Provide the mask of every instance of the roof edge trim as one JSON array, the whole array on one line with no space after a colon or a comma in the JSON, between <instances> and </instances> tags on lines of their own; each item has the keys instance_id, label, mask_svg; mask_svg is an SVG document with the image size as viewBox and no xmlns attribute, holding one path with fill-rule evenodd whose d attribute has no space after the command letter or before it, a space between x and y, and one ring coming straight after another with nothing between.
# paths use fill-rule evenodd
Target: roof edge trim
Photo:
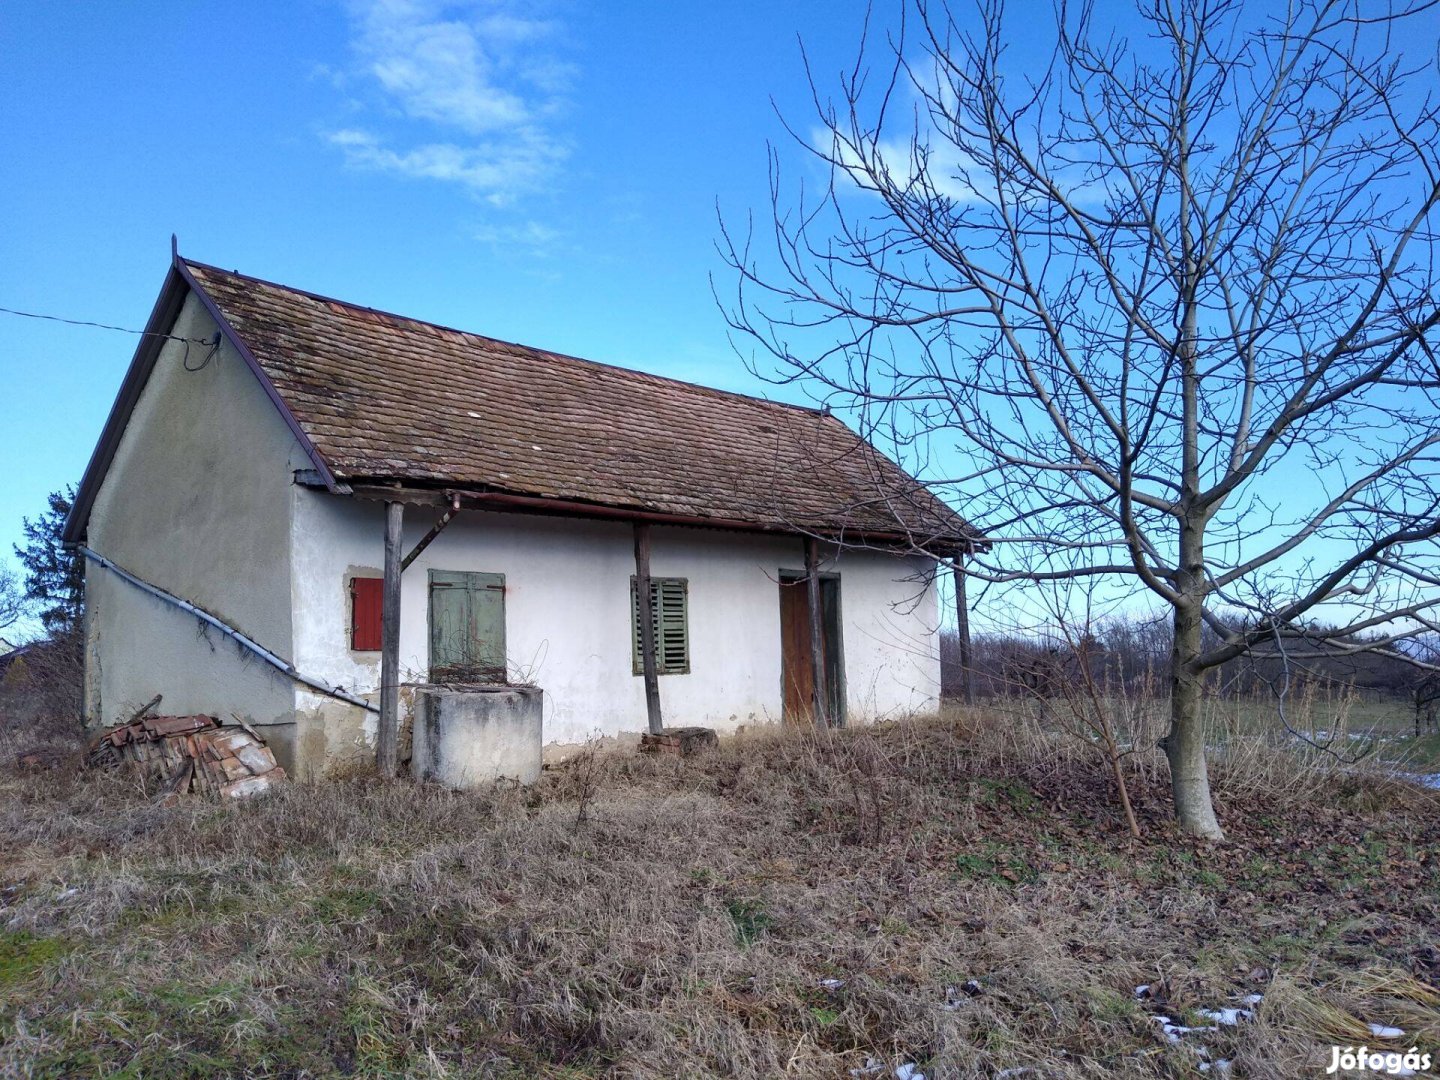
<instances>
[{"instance_id":1,"label":"roof edge trim","mask_svg":"<svg viewBox=\"0 0 1440 1080\"><path fill-rule=\"evenodd\" d=\"M339 482L316 446L247 345L221 311L219 307L197 280L177 251L172 257L172 266L200 300L226 339L241 357L274 405L311 462L327 490L335 494L348 494L348 487Z\"/></svg>"},{"instance_id":2,"label":"roof edge trim","mask_svg":"<svg viewBox=\"0 0 1440 1080\"><path fill-rule=\"evenodd\" d=\"M914 530L891 530L843 526L837 529L780 520L771 523L683 514L572 499L548 497L496 489L475 490L447 485L417 485L387 486L379 476L372 483L354 479L354 496L364 500L427 501L445 504L456 498L471 502L475 507L560 516L759 533L780 536L814 537L843 546L862 547L874 543L906 545L918 553L946 555L959 551L970 555L989 546L982 536L936 534L922 536Z\"/></svg>"},{"instance_id":3,"label":"roof edge trim","mask_svg":"<svg viewBox=\"0 0 1440 1080\"><path fill-rule=\"evenodd\" d=\"M111 464L134 408L154 366L164 341L163 335L179 315L187 290L184 280L172 263L146 325L91 457L84 472L62 532L62 542L71 547L84 537L95 498Z\"/></svg>"},{"instance_id":4,"label":"roof edge trim","mask_svg":"<svg viewBox=\"0 0 1440 1080\"><path fill-rule=\"evenodd\" d=\"M306 453L326 488L336 494L348 494L347 486L339 483L315 446L246 345L186 267L183 259L172 246L172 262L95 448L83 474L60 538L66 546L74 546L85 537L94 502L112 463L138 400L151 374L168 335L180 313L186 296L193 290L217 325L220 332L246 363Z\"/></svg>"}]
</instances>

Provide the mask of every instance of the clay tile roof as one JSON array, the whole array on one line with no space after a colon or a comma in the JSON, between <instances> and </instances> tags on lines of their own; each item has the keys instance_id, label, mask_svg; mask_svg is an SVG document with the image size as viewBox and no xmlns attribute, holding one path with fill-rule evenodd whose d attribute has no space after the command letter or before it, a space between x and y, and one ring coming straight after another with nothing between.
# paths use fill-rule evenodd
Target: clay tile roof
<instances>
[{"instance_id":1,"label":"clay tile roof","mask_svg":"<svg viewBox=\"0 0 1440 1080\"><path fill-rule=\"evenodd\" d=\"M186 260L185 266L254 357L336 478L348 482L400 481L417 485L495 491L701 519L727 520L790 531L907 533L918 542L960 540L972 531L951 509L832 415L531 348L376 311Z\"/></svg>"}]
</instances>

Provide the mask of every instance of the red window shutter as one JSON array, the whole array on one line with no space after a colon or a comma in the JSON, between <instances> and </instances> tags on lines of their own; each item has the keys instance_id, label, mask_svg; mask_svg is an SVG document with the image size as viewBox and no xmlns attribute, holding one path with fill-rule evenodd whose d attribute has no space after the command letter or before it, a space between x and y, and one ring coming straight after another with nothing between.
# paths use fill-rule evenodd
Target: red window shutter
<instances>
[{"instance_id":1,"label":"red window shutter","mask_svg":"<svg viewBox=\"0 0 1440 1080\"><path fill-rule=\"evenodd\" d=\"M352 605L351 648L357 651L377 651L381 649L383 580L376 578L357 578L352 579L351 589Z\"/></svg>"}]
</instances>

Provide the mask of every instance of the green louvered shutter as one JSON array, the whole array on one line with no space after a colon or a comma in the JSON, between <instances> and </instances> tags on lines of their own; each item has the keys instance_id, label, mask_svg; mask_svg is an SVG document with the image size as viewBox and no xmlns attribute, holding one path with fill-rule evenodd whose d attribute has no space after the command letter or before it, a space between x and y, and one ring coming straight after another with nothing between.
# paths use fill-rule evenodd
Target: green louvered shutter
<instances>
[{"instance_id":1,"label":"green louvered shutter","mask_svg":"<svg viewBox=\"0 0 1440 1080\"><path fill-rule=\"evenodd\" d=\"M689 674L690 660L688 636L688 581L682 578L651 578L651 584L658 674ZM631 578L631 594L632 660L634 674L643 674L641 655L639 610L636 580Z\"/></svg>"}]
</instances>

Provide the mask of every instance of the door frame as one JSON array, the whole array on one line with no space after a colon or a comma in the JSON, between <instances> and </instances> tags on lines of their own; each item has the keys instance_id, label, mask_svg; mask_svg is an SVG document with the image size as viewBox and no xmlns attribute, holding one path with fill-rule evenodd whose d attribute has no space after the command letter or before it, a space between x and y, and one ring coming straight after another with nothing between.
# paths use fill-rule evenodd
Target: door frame
<instances>
[{"instance_id":1,"label":"door frame","mask_svg":"<svg viewBox=\"0 0 1440 1080\"><path fill-rule=\"evenodd\" d=\"M848 722L846 672L843 630L843 603L842 574L837 571L821 571L816 575L820 582L822 618L822 635L825 639L827 663L827 689L835 727L846 727ZM808 577L807 571L780 568L777 573L777 582L780 589L804 584ZM781 693L781 718L783 723L785 694L784 637L782 628L780 685ZM826 609L825 594L828 585L833 592L833 627L825 619Z\"/></svg>"}]
</instances>

